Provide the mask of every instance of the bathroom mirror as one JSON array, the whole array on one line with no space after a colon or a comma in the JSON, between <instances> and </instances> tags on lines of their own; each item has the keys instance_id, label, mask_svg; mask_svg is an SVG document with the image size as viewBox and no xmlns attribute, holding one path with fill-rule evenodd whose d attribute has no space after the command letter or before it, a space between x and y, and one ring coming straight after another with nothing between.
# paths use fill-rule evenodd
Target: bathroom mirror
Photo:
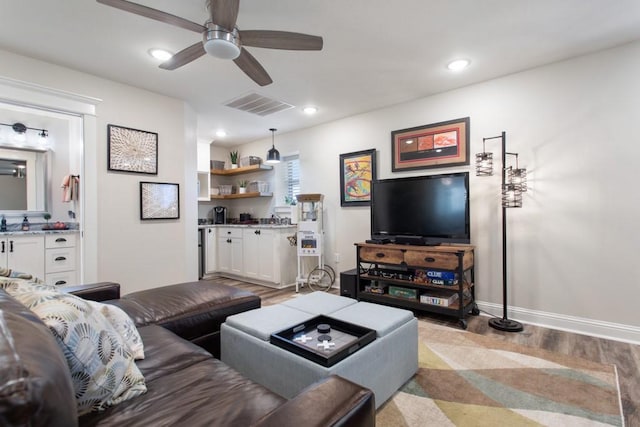
<instances>
[{"instance_id":1,"label":"bathroom mirror","mask_svg":"<svg viewBox=\"0 0 640 427\"><path fill-rule=\"evenodd\" d=\"M47 152L43 152L8 148L0 148L0 214L8 216L16 216L36 212L43 212L47 210L47 196L48 192L47 179Z\"/></svg>"}]
</instances>

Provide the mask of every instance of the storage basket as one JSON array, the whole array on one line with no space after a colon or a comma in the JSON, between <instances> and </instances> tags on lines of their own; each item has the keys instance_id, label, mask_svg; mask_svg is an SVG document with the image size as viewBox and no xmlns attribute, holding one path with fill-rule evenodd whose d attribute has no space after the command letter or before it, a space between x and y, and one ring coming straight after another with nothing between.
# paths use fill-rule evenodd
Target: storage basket
<instances>
[{"instance_id":1,"label":"storage basket","mask_svg":"<svg viewBox=\"0 0 640 427\"><path fill-rule=\"evenodd\" d=\"M240 158L239 165L241 167L245 167L253 165L258 165L262 163L262 159L260 157L254 156L246 156Z\"/></svg>"},{"instance_id":2,"label":"storage basket","mask_svg":"<svg viewBox=\"0 0 640 427\"><path fill-rule=\"evenodd\" d=\"M232 185L219 185L219 191L220 195L228 195L232 194Z\"/></svg>"},{"instance_id":3,"label":"storage basket","mask_svg":"<svg viewBox=\"0 0 640 427\"><path fill-rule=\"evenodd\" d=\"M210 166L212 170L220 170L224 169L225 165L225 162L223 161L215 160L211 160L210 163L211 166Z\"/></svg>"},{"instance_id":4,"label":"storage basket","mask_svg":"<svg viewBox=\"0 0 640 427\"><path fill-rule=\"evenodd\" d=\"M248 191L251 192L268 193L269 191L269 183L264 181L251 181L249 184Z\"/></svg>"}]
</instances>

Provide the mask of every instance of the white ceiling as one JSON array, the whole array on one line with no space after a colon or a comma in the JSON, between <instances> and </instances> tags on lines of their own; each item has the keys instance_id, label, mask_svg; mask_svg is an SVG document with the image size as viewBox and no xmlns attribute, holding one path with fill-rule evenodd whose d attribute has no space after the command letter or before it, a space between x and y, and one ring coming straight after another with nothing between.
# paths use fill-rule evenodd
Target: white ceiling
<instances>
[{"instance_id":1,"label":"white ceiling","mask_svg":"<svg viewBox=\"0 0 640 427\"><path fill-rule=\"evenodd\" d=\"M640 39L640 0L246 0L241 1L237 24L240 29L284 30L319 35L324 38L324 48L319 53L248 48L270 74L275 83L260 88L231 62L206 56L174 71L161 70L146 51L154 46L176 52L198 41L198 34L87 0L0 0L0 48L185 100L192 105L198 115L198 136L221 145L234 145L268 137L273 126L281 133L303 128L441 92ZM298 107L262 117L223 106L228 101L251 91ZM208 18L204 0L135 0L139 3L203 24ZM446 68L447 62L458 57L471 60L470 68L460 73L451 73ZM303 114L302 106L315 104L320 111L312 118ZM214 136L220 127L229 133L223 140Z\"/></svg>"}]
</instances>

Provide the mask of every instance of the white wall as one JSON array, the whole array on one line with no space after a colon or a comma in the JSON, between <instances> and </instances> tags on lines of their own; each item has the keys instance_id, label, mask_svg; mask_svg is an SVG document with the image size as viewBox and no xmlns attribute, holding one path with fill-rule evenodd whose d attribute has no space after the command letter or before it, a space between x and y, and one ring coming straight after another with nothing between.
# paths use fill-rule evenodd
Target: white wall
<instances>
[{"instance_id":1,"label":"white wall","mask_svg":"<svg viewBox=\"0 0 640 427\"><path fill-rule=\"evenodd\" d=\"M378 150L378 178L388 178L421 175L421 172L391 173L390 131L468 116L471 120L471 157L482 150L482 139L507 131L508 150L520 153L520 165L528 168L530 189L525 195L523 209L508 209L509 293L510 317L558 327L640 341L640 324L635 302L640 299L640 289L635 269L636 256L640 251L640 235L636 221L640 214L640 203L635 189L640 148L634 130L635 121L640 115L640 86L636 83L640 70L640 42L517 74L300 131L276 136L276 147L282 152L299 151L302 165L302 192L319 192L325 195L328 261L340 272L355 267L355 243L369 237L369 208L341 208L339 201L339 154L373 148ZM499 199L500 173L488 178L476 177L471 166L449 169L425 170L424 174L455 171L471 171L472 244L476 245L477 300L484 302L483 307L501 314L502 290L501 222ZM270 138L240 147L243 152L267 153ZM499 159L499 142L487 147ZM340 263L334 263L334 253L340 253Z\"/></svg>"},{"instance_id":2,"label":"white wall","mask_svg":"<svg viewBox=\"0 0 640 427\"><path fill-rule=\"evenodd\" d=\"M121 282L123 293L168 284L197 279L196 236L195 226L197 213L193 203L196 183L195 160L196 156L195 127L195 116L182 101L3 51L0 51L0 75L56 89L102 99L96 108L97 156L93 170L86 170L85 174L93 174L97 179L98 207L97 230L88 230L90 234L96 235L98 251L97 279ZM115 124L159 133L158 164L158 176L111 172L107 172L107 124ZM181 216L180 220L140 221L139 181L171 182L180 184L180 208ZM186 260L188 253L194 261Z\"/></svg>"},{"instance_id":3,"label":"white wall","mask_svg":"<svg viewBox=\"0 0 640 427\"><path fill-rule=\"evenodd\" d=\"M276 135L276 146L283 155L298 151L302 162L302 191L325 193L328 262L341 271L353 268L356 259L353 243L369 237L369 208L340 208L338 154L372 148L378 149L378 177L403 177L420 173L390 173L390 131L466 116L471 116L471 154L481 151L481 138L507 132L509 150L519 152L522 165L529 169L531 190L526 195L524 209L509 209L510 297L513 318L638 340L640 330L634 302L640 298L633 262L640 248L636 219L640 213L640 202L635 194L636 163L640 150L632 128L640 114L638 77L640 73L640 42L357 116L302 131ZM194 118L181 101L1 51L0 75L104 99L97 107L97 176L99 197L98 230L99 279L121 281L125 292L196 278L196 269L188 266L187 254L195 249L195 237L196 209L185 209L185 197L195 194L195 170L196 142L187 130L194 126ZM486 308L499 310L501 299L501 271L499 177L477 179L472 173L471 184L472 240L476 247L477 296ZM109 122L160 133L158 177L106 172L106 126ZM181 211L186 213L179 221L140 223L138 182L144 180L181 183ZM270 137L239 148L244 153L264 156L270 145ZM473 171L471 167L424 172ZM336 265L333 254L340 253L340 262Z\"/></svg>"}]
</instances>

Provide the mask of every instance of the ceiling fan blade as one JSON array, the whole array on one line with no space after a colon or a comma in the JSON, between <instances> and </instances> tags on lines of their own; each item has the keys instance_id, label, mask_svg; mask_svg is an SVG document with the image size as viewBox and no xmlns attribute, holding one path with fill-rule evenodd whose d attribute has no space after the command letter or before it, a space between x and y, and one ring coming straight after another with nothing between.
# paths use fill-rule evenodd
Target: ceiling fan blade
<instances>
[{"instance_id":1,"label":"ceiling fan blade","mask_svg":"<svg viewBox=\"0 0 640 427\"><path fill-rule=\"evenodd\" d=\"M211 18L213 23L228 30L233 30L235 26L237 19L239 7L239 0L207 0L207 6L210 12Z\"/></svg>"},{"instance_id":2,"label":"ceiling fan blade","mask_svg":"<svg viewBox=\"0 0 640 427\"><path fill-rule=\"evenodd\" d=\"M173 70L189 63L202 56L206 53L203 46L202 42L199 41L193 45L186 48L172 56L171 58L163 62L159 66L160 68L168 70Z\"/></svg>"},{"instance_id":3,"label":"ceiling fan blade","mask_svg":"<svg viewBox=\"0 0 640 427\"><path fill-rule=\"evenodd\" d=\"M165 12L145 6L134 3L124 0L97 0L97 2L148 18L200 33L206 30L204 26Z\"/></svg>"},{"instance_id":4,"label":"ceiling fan blade","mask_svg":"<svg viewBox=\"0 0 640 427\"><path fill-rule=\"evenodd\" d=\"M246 49L242 48L239 56L234 61L236 64L242 71L259 85L264 86L271 84L272 80L266 71L261 65Z\"/></svg>"},{"instance_id":5,"label":"ceiling fan blade","mask_svg":"<svg viewBox=\"0 0 640 427\"><path fill-rule=\"evenodd\" d=\"M247 30L245 31L240 31L240 38L243 45L264 48L294 50L321 50L323 46L323 41L322 37L298 33L282 31L260 30Z\"/></svg>"}]
</instances>

